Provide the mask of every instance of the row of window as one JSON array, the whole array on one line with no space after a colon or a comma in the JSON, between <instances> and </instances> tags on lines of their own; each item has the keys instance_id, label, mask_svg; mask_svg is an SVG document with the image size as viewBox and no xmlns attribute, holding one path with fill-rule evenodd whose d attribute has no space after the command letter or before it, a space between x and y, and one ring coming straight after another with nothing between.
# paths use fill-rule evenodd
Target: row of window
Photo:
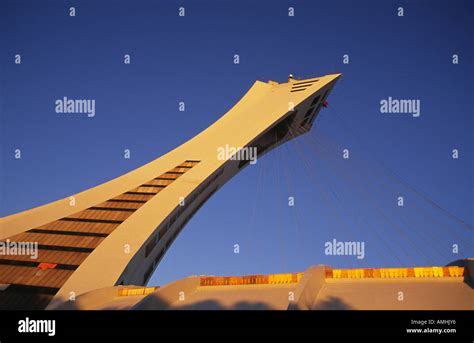
<instances>
[{"instance_id":1,"label":"row of window","mask_svg":"<svg viewBox=\"0 0 474 343\"><path fill-rule=\"evenodd\" d=\"M155 247L160 239L165 236L168 231L173 225L176 221L187 208L191 204L192 204L199 195L203 192L215 181L223 174L225 168L222 168L196 189L184 202L184 206L178 206L178 210L173 214L169 220L157 233L145 247L145 257L148 257Z\"/></svg>"},{"instance_id":2,"label":"row of window","mask_svg":"<svg viewBox=\"0 0 474 343\"><path fill-rule=\"evenodd\" d=\"M127 192L129 196L138 196L137 192L141 196L148 193L139 192L141 188L145 188L145 190L153 188L158 188L161 190L169 185L188 171L200 162L199 160L187 160L179 165L142 185L134 189L134 192ZM166 226L161 230L155 235L154 235L145 247L145 257L149 256L156 246L159 240L167 233L169 226ZM164 252L161 252L153 264L147 270L145 274L145 282L153 271L154 267L161 257ZM140 202L144 203L159 192L150 192L146 200L140 200ZM139 201L137 200L130 200L116 199L113 201ZM123 280L118 283L123 285L124 281Z\"/></svg>"},{"instance_id":3,"label":"row of window","mask_svg":"<svg viewBox=\"0 0 474 343\"><path fill-rule=\"evenodd\" d=\"M279 122L272 127L266 132L258 138L249 144L250 147L255 147L257 150L257 154L258 158L268 150L273 147L286 136L295 119L298 112L295 110L284 119ZM240 169L248 164L250 160L243 160L239 162L238 167Z\"/></svg>"},{"instance_id":4,"label":"row of window","mask_svg":"<svg viewBox=\"0 0 474 343\"><path fill-rule=\"evenodd\" d=\"M205 182L199 186L193 194L185 200L185 206L178 206L178 210L174 213L168 222L154 235L150 241L145 247L145 259L149 256L157 245L160 240L164 237L176 221L187 208L191 204L195 201L197 197L208 189L224 172L224 168L222 168ZM144 283L148 280L156 266L177 236L191 218L200 208L218 189L217 183L213 188L187 216L183 221L178 229L176 229L172 237L167 241L165 246L157 256L154 261L147 270L144 275Z\"/></svg>"},{"instance_id":5,"label":"row of window","mask_svg":"<svg viewBox=\"0 0 474 343\"><path fill-rule=\"evenodd\" d=\"M307 124L311 125L312 124L324 101L329 91L330 90L327 90L322 97L322 99L320 102L321 96L322 95L317 95L313 100L309 108L304 117L303 121L302 121L300 126L303 127ZM315 105L317 104L316 111L315 109Z\"/></svg>"}]
</instances>

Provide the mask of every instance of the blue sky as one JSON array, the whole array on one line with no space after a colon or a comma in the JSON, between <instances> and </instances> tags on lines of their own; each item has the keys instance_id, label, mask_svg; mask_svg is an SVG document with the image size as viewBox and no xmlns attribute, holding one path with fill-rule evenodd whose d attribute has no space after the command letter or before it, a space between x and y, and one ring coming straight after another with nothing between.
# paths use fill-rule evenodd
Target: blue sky
<instances>
[{"instance_id":1,"label":"blue sky","mask_svg":"<svg viewBox=\"0 0 474 343\"><path fill-rule=\"evenodd\" d=\"M289 73L305 78L336 72L343 73L311 133L264 156L256 165L245 169L212 197L184 229L155 272L149 284L161 284L190 275L206 274L223 275L302 271L311 265L323 263L338 267L356 267L445 264L456 259L474 255L472 235L473 214L473 121L472 117L473 71L473 4L469 1L357 1L288 1L79 1L2 1L0 6L1 62L1 216L5 216L53 201L105 182L151 161L205 129L240 99L256 79L285 81ZM96 99L96 116L55 114L55 100L63 97ZM407 114L380 114L380 99L420 99L422 113L417 119ZM365 259L359 260L352 256L325 256L325 241L365 241ZM443 208L466 222L470 229L400 184L392 172ZM341 150L348 147L352 158L341 160ZM396 207L396 197L405 196L405 207ZM295 196L296 207L287 207L287 196ZM186 112L178 112L178 101L186 102ZM131 149L131 160L123 159L123 149ZM186 17L177 17L179 6L185 6ZM131 54L131 65L123 64L123 55ZM76 6L76 17L69 17L69 6ZM22 159L14 159L15 148L22 150ZM240 54L240 65L233 64L233 54ZM22 64L14 64L14 55L21 54ZM459 149L459 159L451 158L452 149ZM452 243L460 246L459 254L452 253ZM287 16L290 5L295 8L295 17ZM396 16L399 6L404 7L404 17ZM459 55L459 64L452 64L452 54ZM240 254L234 254L233 244L240 244ZM349 64L343 64L343 54L349 54Z\"/></svg>"}]
</instances>

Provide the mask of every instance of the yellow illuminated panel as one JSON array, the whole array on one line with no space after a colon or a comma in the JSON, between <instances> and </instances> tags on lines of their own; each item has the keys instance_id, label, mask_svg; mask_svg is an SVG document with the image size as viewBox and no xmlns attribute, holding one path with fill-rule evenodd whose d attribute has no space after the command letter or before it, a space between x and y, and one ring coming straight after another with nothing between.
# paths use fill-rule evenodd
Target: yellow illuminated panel
<instances>
[{"instance_id":1,"label":"yellow illuminated panel","mask_svg":"<svg viewBox=\"0 0 474 343\"><path fill-rule=\"evenodd\" d=\"M235 285L244 285L267 284L281 284L296 283L300 281L304 273L289 273L287 274L280 274L260 275L238 276L205 277L201 277L200 282L200 286L212 286Z\"/></svg>"},{"instance_id":2,"label":"yellow illuminated panel","mask_svg":"<svg viewBox=\"0 0 474 343\"><path fill-rule=\"evenodd\" d=\"M375 268L353 269L336 269L326 268L326 278L339 279L343 279L347 278L351 279L374 278L402 278L413 277L417 278L424 277L463 277L464 273L464 267L454 266L445 267L433 266L431 267L398 268Z\"/></svg>"},{"instance_id":3,"label":"yellow illuminated panel","mask_svg":"<svg viewBox=\"0 0 474 343\"><path fill-rule=\"evenodd\" d=\"M158 287L141 287L139 288L125 288L119 289L118 294L118 296L130 296L147 295L155 291Z\"/></svg>"}]
</instances>

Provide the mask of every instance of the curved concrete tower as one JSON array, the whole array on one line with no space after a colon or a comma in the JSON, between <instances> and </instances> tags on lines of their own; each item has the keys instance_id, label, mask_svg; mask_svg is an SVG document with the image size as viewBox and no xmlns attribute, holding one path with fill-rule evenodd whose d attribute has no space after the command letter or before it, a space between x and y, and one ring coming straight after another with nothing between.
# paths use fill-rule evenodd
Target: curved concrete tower
<instances>
[{"instance_id":1,"label":"curved concrete tower","mask_svg":"<svg viewBox=\"0 0 474 343\"><path fill-rule=\"evenodd\" d=\"M144 166L103 184L66 198L29 210L2 218L0 222L0 239L3 243L34 242L38 244L38 256L33 260L30 256L11 254L0 255L0 309L51 309L76 296L96 289L118 285L145 285L166 251L187 222L209 197L248 163L255 151L259 156L297 135L308 131L340 74L334 74L303 80L294 80L291 76L286 83L256 81L244 97L222 117L206 129L185 143ZM233 149L245 148L233 155ZM222 151L231 152L224 156Z\"/></svg>"}]
</instances>

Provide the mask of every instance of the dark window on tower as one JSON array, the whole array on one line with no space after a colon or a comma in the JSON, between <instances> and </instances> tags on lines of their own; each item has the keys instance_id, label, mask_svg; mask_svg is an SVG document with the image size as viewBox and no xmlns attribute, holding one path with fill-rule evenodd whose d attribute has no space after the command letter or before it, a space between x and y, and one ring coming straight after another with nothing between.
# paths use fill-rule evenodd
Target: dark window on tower
<instances>
[{"instance_id":1,"label":"dark window on tower","mask_svg":"<svg viewBox=\"0 0 474 343\"><path fill-rule=\"evenodd\" d=\"M288 132L296 116L297 112L296 110L290 114L284 119L275 125L255 141L249 145L257 148L257 156L259 156L265 152L268 149L274 145L284 137ZM249 162L244 160L239 162L239 169Z\"/></svg>"},{"instance_id":2,"label":"dark window on tower","mask_svg":"<svg viewBox=\"0 0 474 343\"><path fill-rule=\"evenodd\" d=\"M308 118L310 116L314 109L314 107L310 107L312 108L309 108L304 117L304 118Z\"/></svg>"},{"instance_id":3,"label":"dark window on tower","mask_svg":"<svg viewBox=\"0 0 474 343\"><path fill-rule=\"evenodd\" d=\"M299 125L303 127L304 126L305 126L308 121L308 119L311 117L307 117L302 121L303 122Z\"/></svg>"},{"instance_id":4,"label":"dark window on tower","mask_svg":"<svg viewBox=\"0 0 474 343\"><path fill-rule=\"evenodd\" d=\"M158 241L157 236L154 236L150 242L146 245L145 252L145 257L148 257L155 247Z\"/></svg>"},{"instance_id":5,"label":"dark window on tower","mask_svg":"<svg viewBox=\"0 0 474 343\"><path fill-rule=\"evenodd\" d=\"M165 225L161 230L160 239L165 236L168 230L169 226L170 225Z\"/></svg>"},{"instance_id":6,"label":"dark window on tower","mask_svg":"<svg viewBox=\"0 0 474 343\"><path fill-rule=\"evenodd\" d=\"M157 265L159 261L160 261L164 254L164 250L162 250L155 259L154 262L155 265Z\"/></svg>"},{"instance_id":7,"label":"dark window on tower","mask_svg":"<svg viewBox=\"0 0 474 343\"><path fill-rule=\"evenodd\" d=\"M311 104L311 106L313 106L317 103L318 103L321 97L320 95L319 95L315 97Z\"/></svg>"},{"instance_id":8,"label":"dark window on tower","mask_svg":"<svg viewBox=\"0 0 474 343\"><path fill-rule=\"evenodd\" d=\"M153 265L150 265L150 266L147 270L144 275L144 278L143 283L145 284L151 275L153 271Z\"/></svg>"}]
</instances>

